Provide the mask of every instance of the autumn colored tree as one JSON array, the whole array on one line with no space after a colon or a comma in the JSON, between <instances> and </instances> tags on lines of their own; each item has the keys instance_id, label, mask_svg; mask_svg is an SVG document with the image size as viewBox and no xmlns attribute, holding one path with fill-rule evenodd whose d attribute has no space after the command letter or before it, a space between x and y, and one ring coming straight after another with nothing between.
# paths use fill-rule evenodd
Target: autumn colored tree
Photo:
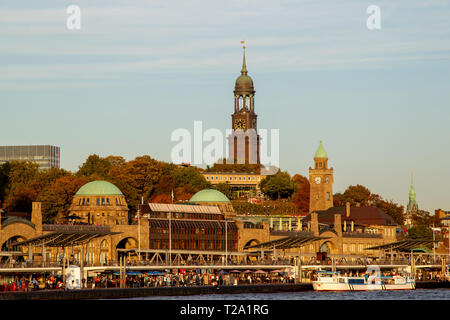
<instances>
[{"instance_id":1,"label":"autumn colored tree","mask_svg":"<svg viewBox=\"0 0 450 320\"><path fill-rule=\"evenodd\" d=\"M35 201L40 191L41 187L37 182L39 175L39 166L36 162L22 161L11 161L8 165L8 176L5 195L5 204L9 212L10 211L14 211L31 212L32 202Z\"/></svg>"},{"instance_id":2,"label":"autumn colored tree","mask_svg":"<svg viewBox=\"0 0 450 320\"><path fill-rule=\"evenodd\" d=\"M52 223L66 215L71 204L73 197L82 186L90 181L87 177L78 177L70 175L59 178L42 190L37 199L37 200L42 202L42 206L43 222Z\"/></svg>"},{"instance_id":3,"label":"autumn colored tree","mask_svg":"<svg viewBox=\"0 0 450 320\"><path fill-rule=\"evenodd\" d=\"M293 182L297 185L296 190L292 197L292 202L298 207L302 214L306 214L309 213L310 191L310 187L309 180L305 177L299 174L295 174L292 178Z\"/></svg>"},{"instance_id":4,"label":"autumn colored tree","mask_svg":"<svg viewBox=\"0 0 450 320\"><path fill-rule=\"evenodd\" d=\"M403 206L397 204L391 200L387 201L382 199L378 199L374 204L374 205L382 210L387 214L391 216L397 224L402 225L404 224L404 218L403 214L404 208Z\"/></svg>"},{"instance_id":5,"label":"autumn colored tree","mask_svg":"<svg viewBox=\"0 0 450 320\"><path fill-rule=\"evenodd\" d=\"M343 194L339 193L333 195L334 206L345 206L348 201L351 206L355 206L358 202L361 206L375 206L379 208L392 217L397 224L402 225L404 220L403 213L404 207L395 203L391 200L387 201L383 199L380 195L372 193L369 189L359 184L355 186L349 186Z\"/></svg>"},{"instance_id":6,"label":"autumn colored tree","mask_svg":"<svg viewBox=\"0 0 450 320\"><path fill-rule=\"evenodd\" d=\"M32 208L32 202L36 201L41 189L38 183L33 182L27 186L23 186L16 188L14 192L9 196L6 204L8 211L15 212L31 212Z\"/></svg>"},{"instance_id":7,"label":"autumn colored tree","mask_svg":"<svg viewBox=\"0 0 450 320\"><path fill-rule=\"evenodd\" d=\"M146 155L144 156L137 157L133 160L124 163L117 167L112 167L110 172L111 180L125 195L129 205L135 205L141 203L141 196L145 199L151 199L151 198L155 192L156 187L162 174L163 163L160 162Z\"/></svg>"}]
</instances>

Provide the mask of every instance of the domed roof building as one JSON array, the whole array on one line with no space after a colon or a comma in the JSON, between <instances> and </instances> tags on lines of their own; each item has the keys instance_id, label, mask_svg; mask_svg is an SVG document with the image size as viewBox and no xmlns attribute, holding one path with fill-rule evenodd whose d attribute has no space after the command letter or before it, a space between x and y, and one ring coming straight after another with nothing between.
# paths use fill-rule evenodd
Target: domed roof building
<instances>
[{"instance_id":1,"label":"domed roof building","mask_svg":"<svg viewBox=\"0 0 450 320\"><path fill-rule=\"evenodd\" d=\"M115 185L109 182L99 180L87 183L81 187L73 197L72 204L69 210L69 215L72 215L80 217L80 221L88 224L107 225L121 225L128 224L128 207L124 194Z\"/></svg>"},{"instance_id":2,"label":"domed roof building","mask_svg":"<svg viewBox=\"0 0 450 320\"><path fill-rule=\"evenodd\" d=\"M113 184L109 182L105 181L93 181L84 185L80 188L76 194L77 196L90 195L123 195L121 191Z\"/></svg>"},{"instance_id":3,"label":"domed roof building","mask_svg":"<svg viewBox=\"0 0 450 320\"><path fill-rule=\"evenodd\" d=\"M211 203L211 202L218 203L224 202L225 203L230 203L230 200L221 192L217 190L213 189L205 189L198 192L193 196L191 198L189 202L202 203L206 202Z\"/></svg>"},{"instance_id":4,"label":"domed roof building","mask_svg":"<svg viewBox=\"0 0 450 320\"><path fill-rule=\"evenodd\" d=\"M231 217L236 215L234 211L233 207L229 199L221 192L217 190L213 189L205 189L200 191L193 195L189 201L189 203L197 204L202 205L210 205L217 206L224 213L226 217Z\"/></svg>"}]
</instances>

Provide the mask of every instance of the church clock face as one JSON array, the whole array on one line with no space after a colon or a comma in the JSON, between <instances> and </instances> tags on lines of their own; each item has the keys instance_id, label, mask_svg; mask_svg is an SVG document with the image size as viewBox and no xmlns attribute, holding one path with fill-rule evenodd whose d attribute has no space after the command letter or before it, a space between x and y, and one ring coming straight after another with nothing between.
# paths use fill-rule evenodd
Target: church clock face
<instances>
[{"instance_id":1,"label":"church clock face","mask_svg":"<svg viewBox=\"0 0 450 320\"><path fill-rule=\"evenodd\" d=\"M321 178L319 177L315 177L314 181L315 181L316 184L320 184L321 180Z\"/></svg>"},{"instance_id":2,"label":"church clock face","mask_svg":"<svg viewBox=\"0 0 450 320\"><path fill-rule=\"evenodd\" d=\"M235 129L244 129L246 125L246 121L243 119L238 119L236 120L235 121Z\"/></svg>"}]
</instances>

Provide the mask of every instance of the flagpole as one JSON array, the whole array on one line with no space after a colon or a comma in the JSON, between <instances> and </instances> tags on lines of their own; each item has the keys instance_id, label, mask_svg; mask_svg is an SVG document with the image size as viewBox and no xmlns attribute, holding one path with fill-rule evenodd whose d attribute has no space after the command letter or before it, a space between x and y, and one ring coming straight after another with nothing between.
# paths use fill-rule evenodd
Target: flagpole
<instances>
[{"instance_id":1,"label":"flagpole","mask_svg":"<svg viewBox=\"0 0 450 320\"><path fill-rule=\"evenodd\" d=\"M142 260L141 259L141 243L140 226L140 208L142 208L138 206L138 213L137 211L138 217L138 261ZM141 197L141 207L143 204L143 197Z\"/></svg>"},{"instance_id":2,"label":"flagpole","mask_svg":"<svg viewBox=\"0 0 450 320\"><path fill-rule=\"evenodd\" d=\"M172 249L171 240L171 212L169 212L169 264L171 267L171 253ZM172 188L171 196L172 200L172 205L174 201L174 195L173 190Z\"/></svg>"}]
</instances>

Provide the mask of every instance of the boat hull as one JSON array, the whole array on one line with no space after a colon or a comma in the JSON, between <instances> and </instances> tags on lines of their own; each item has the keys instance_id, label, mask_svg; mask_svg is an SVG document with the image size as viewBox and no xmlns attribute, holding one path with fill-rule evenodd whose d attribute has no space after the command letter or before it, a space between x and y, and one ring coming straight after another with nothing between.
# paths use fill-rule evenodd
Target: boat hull
<instances>
[{"instance_id":1,"label":"boat hull","mask_svg":"<svg viewBox=\"0 0 450 320\"><path fill-rule=\"evenodd\" d=\"M394 290L415 290L415 283L409 282L411 283L399 284L359 284L337 283L323 283L313 282L313 287L315 291L371 291Z\"/></svg>"}]
</instances>

